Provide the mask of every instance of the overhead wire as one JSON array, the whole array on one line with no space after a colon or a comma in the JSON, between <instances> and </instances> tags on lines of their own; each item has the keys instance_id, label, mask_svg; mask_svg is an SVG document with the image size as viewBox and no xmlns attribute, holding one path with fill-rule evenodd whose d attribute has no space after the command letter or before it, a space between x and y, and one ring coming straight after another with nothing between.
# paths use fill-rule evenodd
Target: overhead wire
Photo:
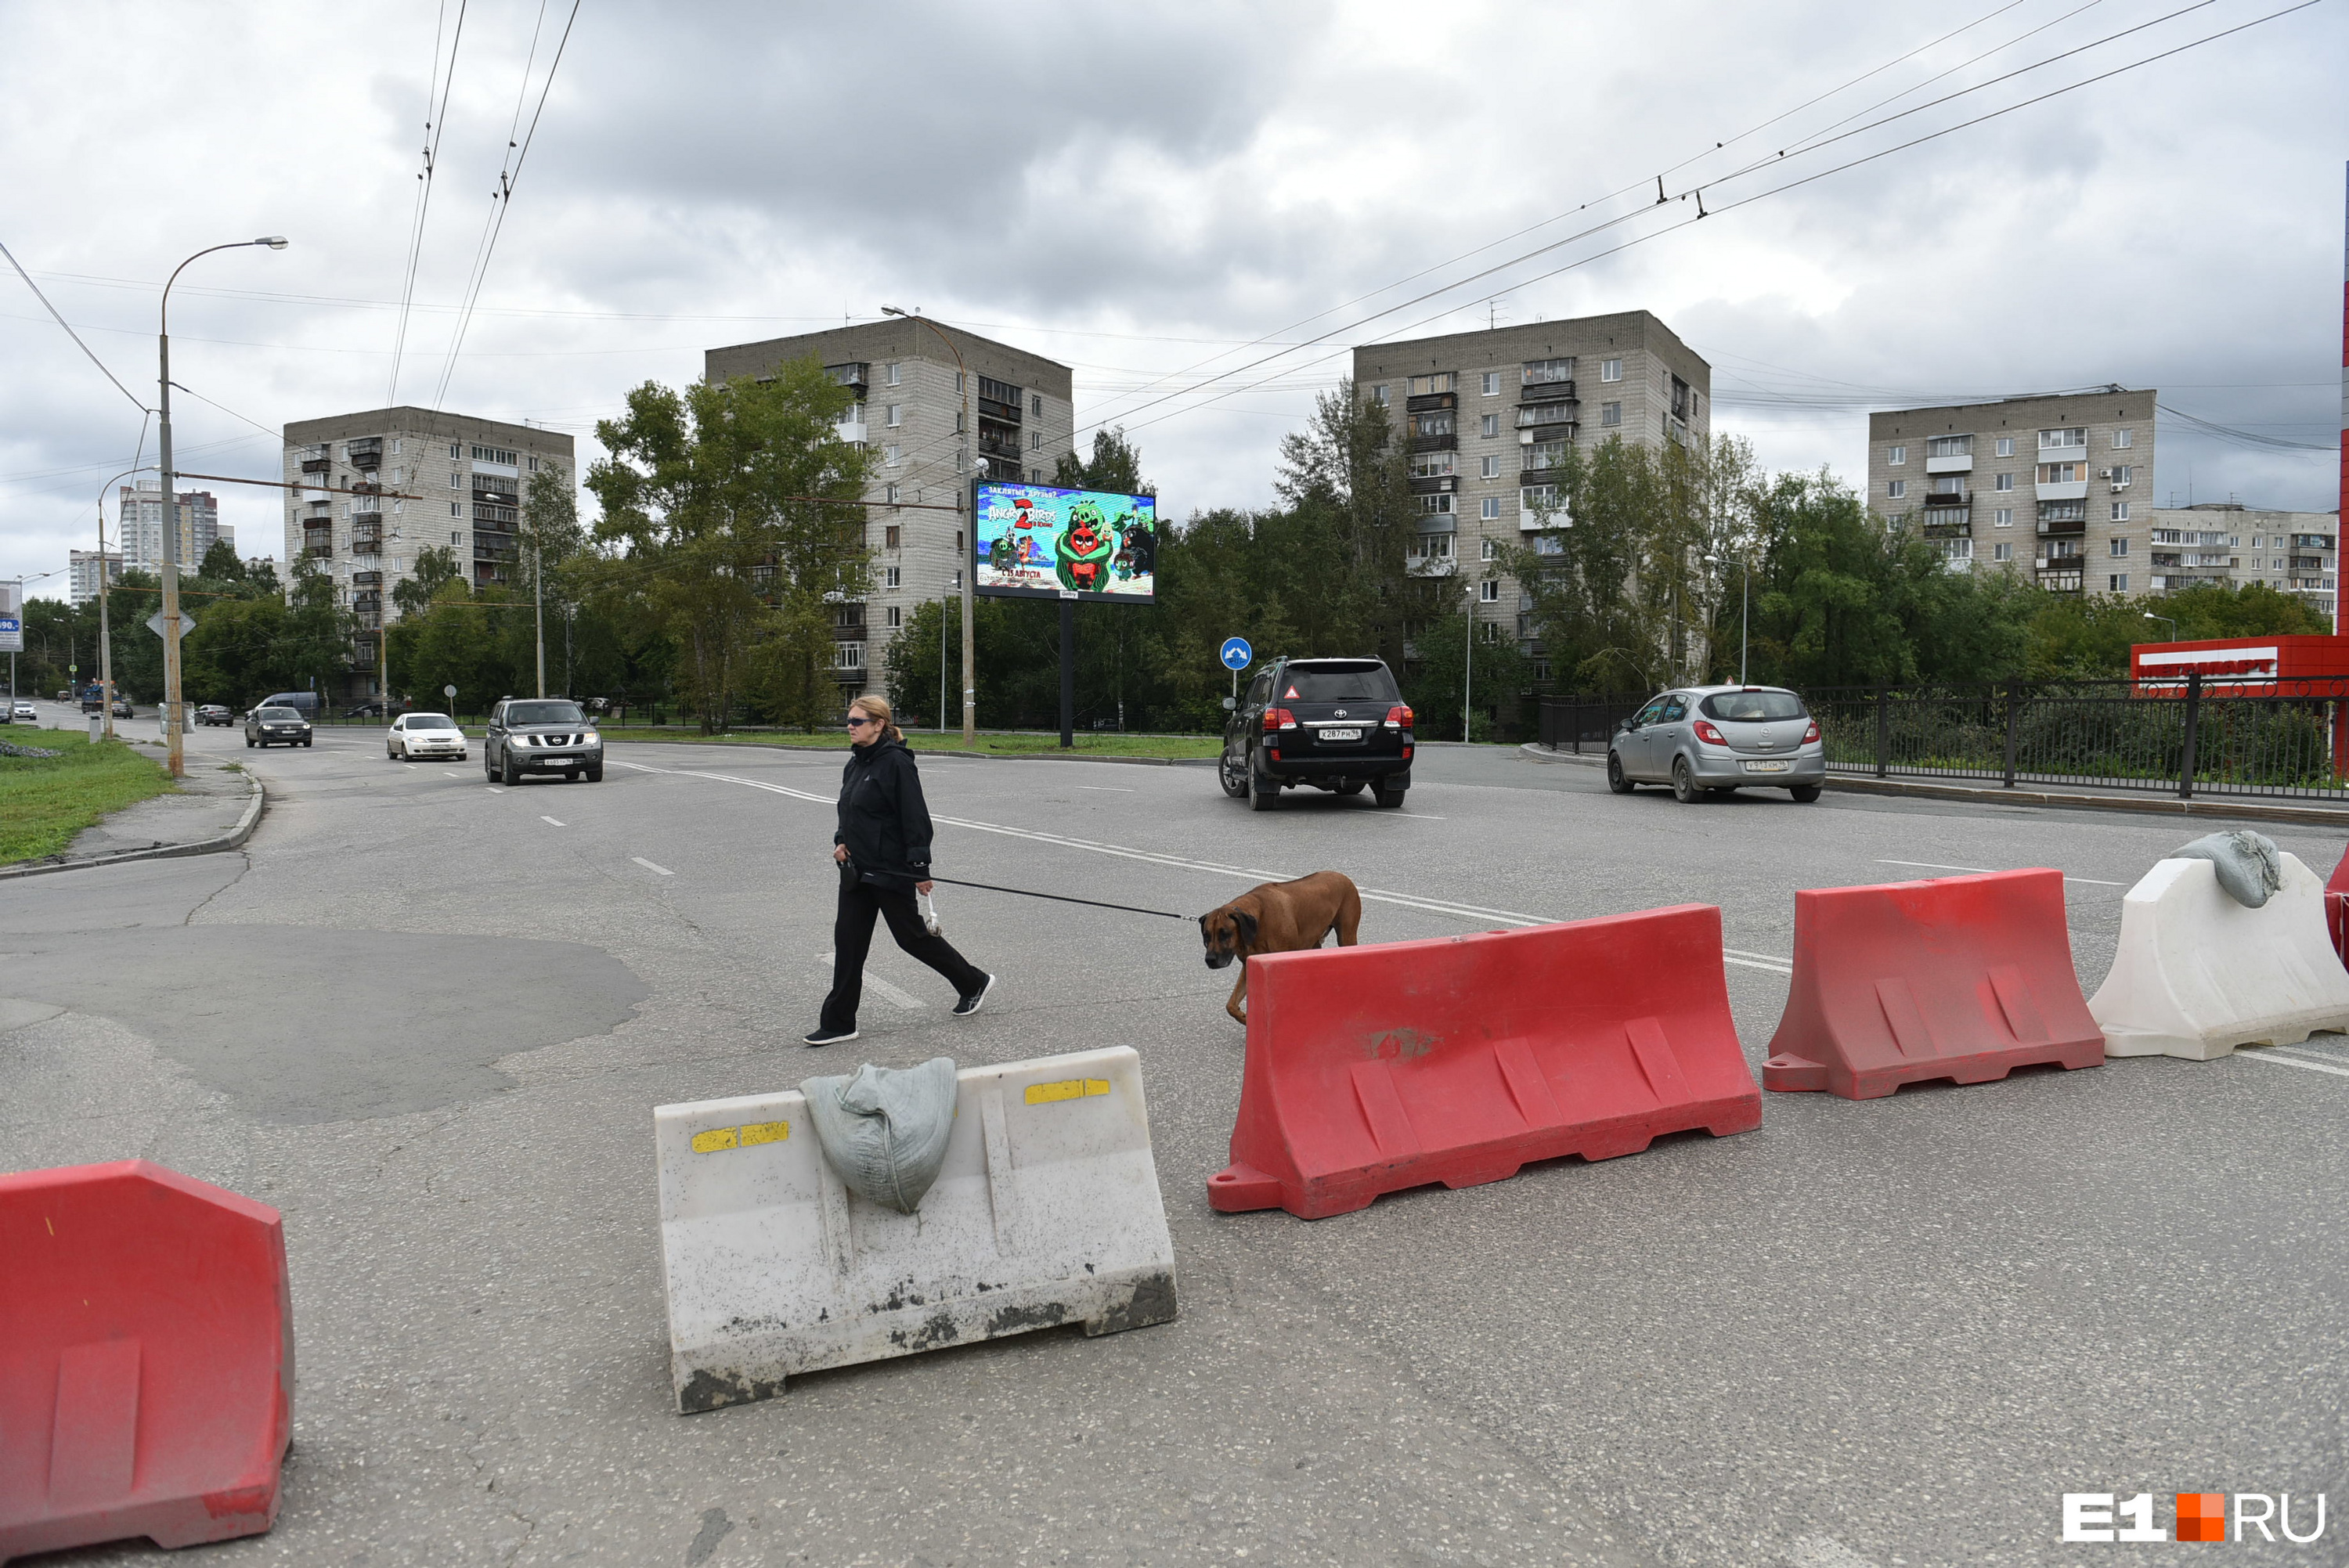
<instances>
[{"instance_id":1,"label":"overhead wire","mask_svg":"<svg viewBox=\"0 0 2349 1568\"><path fill-rule=\"evenodd\" d=\"M398 381L419 263L440 144L445 129L448 102L457 63L469 0L460 0L455 36L451 38L444 78L440 52L441 31L446 20L447 0L440 0L434 43L432 78L428 84L426 132L427 137L413 220L387 392L387 405L396 405ZM440 108L434 108L432 88L440 87Z\"/></svg>"},{"instance_id":2,"label":"overhead wire","mask_svg":"<svg viewBox=\"0 0 2349 1568\"><path fill-rule=\"evenodd\" d=\"M53 318L111 384L144 413L152 413L151 409L128 389L87 344L51 303L22 265L4 243L0 243L0 255L5 258Z\"/></svg>"}]
</instances>

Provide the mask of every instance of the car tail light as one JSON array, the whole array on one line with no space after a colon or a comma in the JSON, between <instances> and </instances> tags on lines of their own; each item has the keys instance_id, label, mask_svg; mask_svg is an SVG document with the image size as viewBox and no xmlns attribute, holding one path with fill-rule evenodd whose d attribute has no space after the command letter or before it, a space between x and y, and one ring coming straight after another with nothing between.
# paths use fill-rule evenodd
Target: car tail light
<instances>
[{"instance_id":1,"label":"car tail light","mask_svg":"<svg viewBox=\"0 0 2349 1568\"><path fill-rule=\"evenodd\" d=\"M1275 727L1283 731L1291 730L1297 728L1297 721L1293 714L1285 707L1268 711L1268 727Z\"/></svg>"},{"instance_id":2,"label":"car tail light","mask_svg":"<svg viewBox=\"0 0 2349 1568\"><path fill-rule=\"evenodd\" d=\"M1817 743L1821 738L1821 732L1817 720L1814 717L1810 721L1803 738L1803 744Z\"/></svg>"},{"instance_id":3,"label":"car tail light","mask_svg":"<svg viewBox=\"0 0 2349 1568\"><path fill-rule=\"evenodd\" d=\"M1700 718L1693 723L1693 732L1697 739L1704 743L1723 747L1728 744L1720 730L1709 721Z\"/></svg>"},{"instance_id":4,"label":"car tail light","mask_svg":"<svg viewBox=\"0 0 2349 1568\"><path fill-rule=\"evenodd\" d=\"M1412 711L1407 706L1398 705L1390 707L1385 717L1384 727L1407 729L1413 727L1413 717Z\"/></svg>"}]
</instances>

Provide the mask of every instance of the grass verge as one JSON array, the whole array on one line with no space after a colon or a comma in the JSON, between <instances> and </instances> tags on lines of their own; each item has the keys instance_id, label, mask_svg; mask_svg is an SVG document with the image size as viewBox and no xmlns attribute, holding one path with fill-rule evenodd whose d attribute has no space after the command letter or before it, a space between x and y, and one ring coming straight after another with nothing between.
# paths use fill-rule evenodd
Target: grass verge
<instances>
[{"instance_id":1,"label":"grass verge","mask_svg":"<svg viewBox=\"0 0 2349 1568\"><path fill-rule=\"evenodd\" d=\"M828 732L812 735L785 731L766 731L704 736L685 727L615 727L600 729L606 739L675 743L745 745L845 751L845 736ZM1094 758L1124 757L1213 758L1221 751L1219 736L1153 736L1087 733L1077 736L1071 754ZM981 733L977 750L988 755L1027 755L1060 752L1057 734L1042 732ZM908 744L917 755L962 750L959 735L920 731L907 734Z\"/></svg>"},{"instance_id":2,"label":"grass verge","mask_svg":"<svg viewBox=\"0 0 2349 1568\"><path fill-rule=\"evenodd\" d=\"M0 758L0 865L62 852L77 833L112 812L171 789L170 774L156 761L120 741L90 743L85 736L67 730L20 730L12 726L5 738L59 751L54 758Z\"/></svg>"}]
</instances>

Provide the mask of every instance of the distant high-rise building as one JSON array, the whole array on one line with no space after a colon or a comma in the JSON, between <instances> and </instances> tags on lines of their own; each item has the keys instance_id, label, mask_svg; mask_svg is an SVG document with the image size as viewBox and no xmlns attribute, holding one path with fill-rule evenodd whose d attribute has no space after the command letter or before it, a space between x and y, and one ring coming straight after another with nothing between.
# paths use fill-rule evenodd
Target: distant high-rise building
<instances>
[{"instance_id":1,"label":"distant high-rise building","mask_svg":"<svg viewBox=\"0 0 2349 1568\"><path fill-rule=\"evenodd\" d=\"M125 564L121 552L110 551L103 553L76 550L69 552L69 602L76 609L95 599L99 592L100 562L102 559L108 585L120 584Z\"/></svg>"},{"instance_id":2,"label":"distant high-rise building","mask_svg":"<svg viewBox=\"0 0 2349 1568\"><path fill-rule=\"evenodd\" d=\"M159 480L148 479L119 488L119 547L127 569L159 573L163 562L163 509ZM220 525L218 500L210 491L177 491L178 557L181 567L191 574L214 541L224 536L233 541L233 531Z\"/></svg>"},{"instance_id":3,"label":"distant high-rise building","mask_svg":"<svg viewBox=\"0 0 2349 1568\"><path fill-rule=\"evenodd\" d=\"M359 618L349 696L378 695L377 636L395 609L390 590L413 576L417 555L428 547L453 552L467 579L479 587L517 581L517 530L523 492L535 475L552 471L575 481L573 438L550 430L406 406L288 423L285 428L284 476L288 484L285 532L287 566L305 561L331 577L338 598Z\"/></svg>"},{"instance_id":4,"label":"distant high-rise building","mask_svg":"<svg viewBox=\"0 0 2349 1568\"><path fill-rule=\"evenodd\" d=\"M860 398L837 428L843 438L879 449L865 510L866 546L876 549L870 601L834 605L834 674L845 694L882 686L886 644L914 607L928 600L958 599L967 554L964 533L975 459L986 459L988 479L1052 484L1060 457L1073 450L1072 375L1068 366L946 324L941 329L958 348L974 386L963 387L954 356L931 327L903 317L707 351L705 375L709 381L769 377L784 362L814 357ZM907 506L954 506L958 511L899 510ZM964 430L966 393L975 431Z\"/></svg>"}]
</instances>

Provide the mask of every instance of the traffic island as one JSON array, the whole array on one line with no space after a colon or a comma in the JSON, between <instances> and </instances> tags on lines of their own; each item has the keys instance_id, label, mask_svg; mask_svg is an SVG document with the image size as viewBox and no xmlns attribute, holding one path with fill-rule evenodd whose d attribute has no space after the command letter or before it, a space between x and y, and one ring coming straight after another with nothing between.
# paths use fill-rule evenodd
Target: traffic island
<instances>
[{"instance_id":1,"label":"traffic island","mask_svg":"<svg viewBox=\"0 0 2349 1568\"><path fill-rule=\"evenodd\" d=\"M239 847L257 826L265 800L259 780L239 765L194 764L176 789L160 761L149 748L119 741L92 742L70 730L41 730L36 738L55 758L0 757L0 879L133 861L212 852Z\"/></svg>"}]
</instances>

